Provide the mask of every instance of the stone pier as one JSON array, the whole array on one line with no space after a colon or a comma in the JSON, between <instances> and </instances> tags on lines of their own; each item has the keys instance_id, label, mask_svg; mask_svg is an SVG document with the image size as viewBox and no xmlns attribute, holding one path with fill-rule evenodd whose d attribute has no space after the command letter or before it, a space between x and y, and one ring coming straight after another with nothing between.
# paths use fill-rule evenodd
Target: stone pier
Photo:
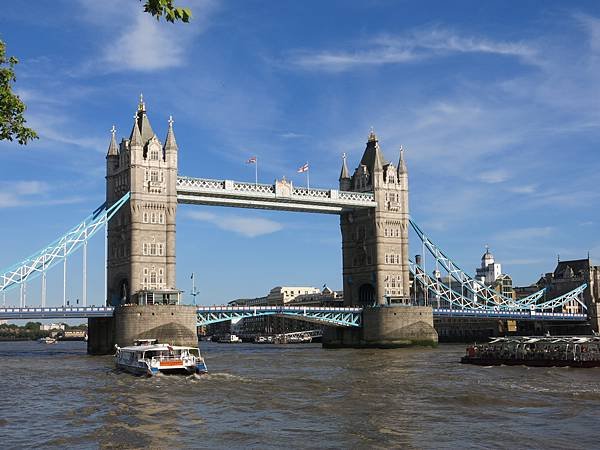
<instances>
[{"instance_id":1,"label":"stone pier","mask_svg":"<svg viewBox=\"0 0 600 450\"><path fill-rule=\"evenodd\" d=\"M355 348L396 348L412 346L436 346L439 338L433 326L433 317L432 308L415 306L394 305L392 306L383 306L367 307L363 309L363 323L361 328L327 328L323 338L323 347L330 348L350 347Z\"/></svg>"},{"instance_id":2,"label":"stone pier","mask_svg":"<svg viewBox=\"0 0 600 450\"><path fill-rule=\"evenodd\" d=\"M196 308L192 306L172 305L125 305L116 308L114 318L95 318L89 320L88 340L88 353L97 355L102 354L113 354L115 345L121 346L131 345L136 339L156 339L160 342L175 345L192 346L196 347L198 343L196 323L197 324Z\"/></svg>"}]
</instances>

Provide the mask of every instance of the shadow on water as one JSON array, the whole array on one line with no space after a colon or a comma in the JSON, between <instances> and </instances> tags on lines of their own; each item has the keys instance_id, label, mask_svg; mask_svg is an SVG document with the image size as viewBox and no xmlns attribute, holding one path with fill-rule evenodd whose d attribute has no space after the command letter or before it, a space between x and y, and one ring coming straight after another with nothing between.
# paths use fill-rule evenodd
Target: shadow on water
<instances>
[{"instance_id":1,"label":"shadow on water","mask_svg":"<svg viewBox=\"0 0 600 450\"><path fill-rule=\"evenodd\" d=\"M465 348L460 345L442 345L435 349L361 350L326 350L317 345L269 345L200 343L210 372L206 375L138 377L115 370L113 357L92 357L85 354L85 343L71 341L50 346L33 342L0 343L0 370L5 394L0 399L0 435L4 447L108 447L303 448L430 448L483 447L592 448L598 444L593 430L600 415L600 370L470 366L457 363Z\"/></svg>"}]
</instances>

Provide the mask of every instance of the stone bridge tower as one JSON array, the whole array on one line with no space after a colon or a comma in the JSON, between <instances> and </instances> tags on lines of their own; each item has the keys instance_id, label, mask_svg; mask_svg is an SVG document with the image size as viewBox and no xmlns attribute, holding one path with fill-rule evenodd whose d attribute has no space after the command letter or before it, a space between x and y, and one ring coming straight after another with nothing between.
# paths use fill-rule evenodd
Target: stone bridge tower
<instances>
[{"instance_id":1,"label":"stone bridge tower","mask_svg":"<svg viewBox=\"0 0 600 450\"><path fill-rule=\"evenodd\" d=\"M408 173L401 148L398 166L386 161L375 134L371 132L361 161L351 178L344 158L340 179L340 190L360 192L373 192L377 203L376 209L360 209L343 213L340 220L342 235L344 297L346 306L384 305L391 302L404 304L409 297L408 234L409 219L408 202Z\"/></svg>"},{"instance_id":2,"label":"stone bridge tower","mask_svg":"<svg viewBox=\"0 0 600 450\"><path fill-rule=\"evenodd\" d=\"M358 329L327 329L323 337L323 346L328 347L371 347L386 348L416 345L436 345L438 337L433 325L432 307L411 306L408 255L408 230L409 222L408 199L408 173L401 148L398 166L386 161L374 132L371 132L363 155L359 165L351 177L344 159L340 176L340 191L373 192L378 206L368 209L357 209L342 213L340 220L342 239L344 300L345 306L362 306L362 327Z\"/></svg>"},{"instance_id":3,"label":"stone bridge tower","mask_svg":"<svg viewBox=\"0 0 600 450\"><path fill-rule=\"evenodd\" d=\"M147 115L145 103L140 99L129 140L124 138L117 147L114 128L106 159L106 190L107 206L111 205L130 190L131 199L110 222L108 228L107 290L109 305L132 304L177 304L180 292L176 290L175 249L177 195L176 189L178 150L173 129L173 122L170 118L164 147L152 129Z\"/></svg>"}]
</instances>

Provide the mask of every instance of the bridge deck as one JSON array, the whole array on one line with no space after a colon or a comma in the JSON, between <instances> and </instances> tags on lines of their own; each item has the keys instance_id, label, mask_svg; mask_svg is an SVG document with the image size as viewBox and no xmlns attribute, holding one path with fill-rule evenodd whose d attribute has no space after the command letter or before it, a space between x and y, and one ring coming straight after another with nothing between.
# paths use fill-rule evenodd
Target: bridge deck
<instances>
[{"instance_id":1,"label":"bridge deck","mask_svg":"<svg viewBox=\"0 0 600 450\"><path fill-rule=\"evenodd\" d=\"M339 326L360 326L360 318L363 309L359 307L324 307L286 306L278 305L275 306L197 306L197 312L200 324L204 324L264 315L279 315L292 316L302 319L307 319ZM588 319L587 314L574 314L520 310L516 311L504 310L469 309L433 308L434 318L454 317L489 319L535 320L583 322ZM76 318L111 317L114 313L114 307L92 306L84 307L0 307L0 320Z\"/></svg>"}]
</instances>

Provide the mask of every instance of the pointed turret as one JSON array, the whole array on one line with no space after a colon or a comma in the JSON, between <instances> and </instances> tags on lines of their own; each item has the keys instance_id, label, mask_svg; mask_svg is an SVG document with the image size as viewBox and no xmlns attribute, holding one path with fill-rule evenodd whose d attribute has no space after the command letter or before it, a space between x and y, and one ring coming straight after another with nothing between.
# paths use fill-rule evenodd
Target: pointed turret
<instances>
[{"instance_id":1,"label":"pointed turret","mask_svg":"<svg viewBox=\"0 0 600 450\"><path fill-rule=\"evenodd\" d=\"M164 149L165 153L171 151L177 151L178 149L173 129L173 122L172 116L169 116L168 125L168 130L167 135L165 140Z\"/></svg>"},{"instance_id":2,"label":"pointed turret","mask_svg":"<svg viewBox=\"0 0 600 450\"><path fill-rule=\"evenodd\" d=\"M404 158L404 150L402 146L400 146L400 154L398 166L397 172L398 170L398 176L404 175L408 173L407 167Z\"/></svg>"},{"instance_id":3,"label":"pointed turret","mask_svg":"<svg viewBox=\"0 0 600 450\"><path fill-rule=\"evenodd\" d=\"M134 121L130 137L130 145L131 147L136 146L141 146L142 144L142 138L140 132L140 130L138 124L138 114L137 111L135 115L134 113Z\"/></svg>"},{"instance_id":4,"label":"pointed turret","mask_svg":"<svg viewBox=\"0 0 600 450\"><path fill-rule=\"evenodd\" d=\"M370 173L374 173L375 170L382 171L384 167L387 163L379 146L377 137L373 129L371 129L368 140L366 148L360 163L361 165L365 165Z\"/></svg>"},{"instance_id":5,"label":"pointed turret","mask_svg":"<svg viewBox=\"0 0 600 450\"><path fill-rule=\"evenodd\" d=\"M114 125L113 124L111 131L111 139L108 150L107 155L107 157L116 156L118 156L118 147L117 147L115 135L116 135L116 129Z\"/></svg>"},{"instance_id":6,"label":"pointed turret","mask_svg":"<svg viewBox=\"0 0 600 450\"><path fill-rule=\"evenodd\" d=\"M350 178L346 160L346 153L342 153L342 166L340 175L339 180L348 179Z\"/></svg>"},{"instance_id":7,"label":"pointed turret","mask_svg":"<svg viewBox=\"0 0 600 450\"><path fill-rule=\"evenodd\" d=\"M146 108L145 103L143 100L143 94L140 94L140 101L138 106L137 115L137 122L140 132L142 145L146 145L149 140L155 135L150 124L148 117L146 113Z\"/></svg>"},{"instance_id":8,"label":"pointed turret","mask_svg":"<svg viewBox=\"0 0 600 450\"><path fill-rule=\"evenodd\" d=\"M342 155L342 166L339 181L340 190L346 191L350 190L351 182L347 165L346 159L346 155L344 152Z\"/></svg>"}]
</instances>

